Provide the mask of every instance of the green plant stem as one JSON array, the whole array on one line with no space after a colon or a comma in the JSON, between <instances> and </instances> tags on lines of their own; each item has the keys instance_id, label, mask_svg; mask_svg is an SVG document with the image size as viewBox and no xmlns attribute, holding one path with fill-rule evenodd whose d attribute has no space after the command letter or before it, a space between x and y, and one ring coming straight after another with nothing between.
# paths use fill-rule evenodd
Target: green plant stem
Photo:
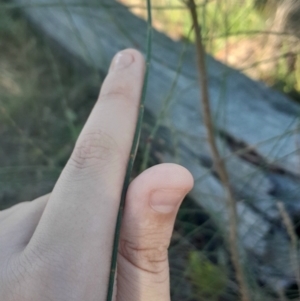
<instances>
[{"instance_id":1,"label":"green plant stem","mask_svg":"<svg viewBox=\"0 0 300 301\"><path fill-rule=\"evenodd\" d=\"M121 228L122 219L126 196L129 184L135 158L139 142L143 118L144 110L144 104L146 96L147 87L149 71L150 63L151 59L152 39L152 27L151 4L151 0L147 0L148 19L147 36L147 45L146 64L146 68L143 87L140 103L138 119L135 132L127 167L124 182L122 191L120 204L117 218L115 232L114 237L110 272L109 279L107 296L106 301L112 301L113 295L115 276L117 260L118 250Z\"/></svg>"},{"instance_id":2,"label":"green plant stem","mask_svg":"<svg viewBox=\"0 0 300 301\"><path fill-rule=\"evenodd\" d=\"M163 119L166 115L167 111L170 107L172 98L178 82L180 76L183 63L183 61L187 48L188 44L186 42L180 54L179 63L177 68L175 77L171 85L170 91L166 97L163 102L163 106L158 116L155 124L151 131L150 135L149 136L145 145L145 149L141 166L140 171L144 171L147 167L150 155L151 144L155 137Z\"/></svg>"},{"instance_id":3,"label":"green plant stem","mask_svg":"<svg viewBox=\"0 0 300 301\"><path fill-rule=\"evenodd\" d=\"M237 220L238 219L236 205L225 164L220 155L217 146L214 136L214 126L210 107L208 87L208 81L206 69L205 58L206 55L202 40L201 27L198 21L197 9L194 0L188 0L188 6L190 10L196 38L196 43L197 63L202 97L201 98L203 120L207 131L208 138L208 142L210 146L215 167L226 191L229 213L229 247L232 261L235 271L237 280L239 284L242 301L250 301L249 292L241 262L240 257L238 243Z\"/></svg>"}]
</instances>

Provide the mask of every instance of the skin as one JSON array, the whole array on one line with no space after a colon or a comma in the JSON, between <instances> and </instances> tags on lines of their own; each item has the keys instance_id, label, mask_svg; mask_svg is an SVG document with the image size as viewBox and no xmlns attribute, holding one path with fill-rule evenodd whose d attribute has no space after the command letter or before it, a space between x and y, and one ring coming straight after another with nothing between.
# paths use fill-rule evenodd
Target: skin
<instances>
[{"instance_id":1,"label":"skin","mask_svg":"<svg viewBox=\"0 0 300 301\"><path fill-rule=\"evenodd\" d=\"M144 59L140 53L132 49L128 49L121 52L114 58L108 75L102 87L99 98L79 137L71 156L51 193L30 202L21 203L11 208L0 212L0 300L11 301L101 301L106 299L110 262L116 219L126 167L133 138L137 117L145 66ZM168 256L167 252L177 212L182 200L193 186L193 178L185 168L174 164L161 164L148 169L133 180L128 189L120 239L115 290L115 300L130 301L170 300Z\"/></svg>"}]
</instances>

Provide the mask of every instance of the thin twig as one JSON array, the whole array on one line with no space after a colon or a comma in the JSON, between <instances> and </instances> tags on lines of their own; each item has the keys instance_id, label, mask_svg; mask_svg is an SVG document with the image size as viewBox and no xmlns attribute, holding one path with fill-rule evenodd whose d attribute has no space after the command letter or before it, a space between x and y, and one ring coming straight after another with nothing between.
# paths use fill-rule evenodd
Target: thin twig
<instances>
[{"instance_id":1,"label":"thin twig","mask_svg":"<svg viewBox=\"0 0 300 301\"><path fill-rule=\"evenodd\" d=\"M169 92L166 97L163 101L163 106L156 120L154 127L153 127L145 145L145 149L143 154L143 158L140 169L141 172L145 170L147 167L150 155L150 153L152 142L155 138L162 121L166 115L167 112L171 105L172 99L180 77L183 64L183 60L184 60L188 44L189 43L185 43L183 48L180 54L179 61L179 63L176 70L175 77L171 85ZM192 29L191 28L189 35L188 34L189 37L192 30Z\"/></svg>"},{"instance_id":2,"label":"thin twig","mask_svg":"<svg viewBox=\"0 0 300 301\"><path fill-rule=\"evenodd\" d=\"M138 118L135 132L127 167L121 197L120 205L119 207L116 225L114 237L112 255L110 271L108 287L107 296L106 301L112 301L113 299L114 285L116 269L117 261L118 250L120 235L121 226L126 196L129 184L138 145L141 131L144 112L144 104L146 96L147 87L149 70L151 58L152 40L152 27L151 4L151 0L147 0L148 14L147 41L147 47L146 68L144 81L140 104Z\"/></svg>"},{"instance_id":3,"label":"thin twig","mask_svg":"<svg viewBox=\"0 0 300 301\"><path fill-rule=\"evenodd\" d=\"M284 289L281 287L280 287L277 292L278 296L280 301L287 301L287 300L285 296Z\"/></svg>"},{"instance_id":4,"label":"thin twig","mask_svg":"<svg viewBox=\"0 0 300 301\"><path fill-rule=\"evenodd\" d=\"M210 146L215 166L226 191L229 211L229 246L231 255L231 259L235 270L237 280L239 284L242 301L250 301L249 293L240 257L238 243L237 220L237 215L236 202L234 198L229 179L225 164L220 155L218 150L214 136L214 127L210 108L208 88L208 81L205 60L205 49L202 40L201 27L198 21L197 9L194 0L188 0L188 7L189 7L193 23L196 39L196 43L197 61L202 98L201 105L202 103L203 117L204 123L206 127L208 138L208 142Z\"/></svg>"}]
</instances>

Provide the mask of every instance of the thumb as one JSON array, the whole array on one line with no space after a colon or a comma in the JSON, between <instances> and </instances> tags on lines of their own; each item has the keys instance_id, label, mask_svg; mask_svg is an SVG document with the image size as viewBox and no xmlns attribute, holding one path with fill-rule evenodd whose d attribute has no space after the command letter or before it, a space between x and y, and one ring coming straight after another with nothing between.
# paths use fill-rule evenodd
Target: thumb
<instances>
[{"instance_id":1,"label":"thumb","mask_svg":"<svg viewBox=\"0 0 300 301\"><path fill-rule=\"evenodd\" d=\"M132 182L128 190L124 214L120 241L118 263L117 290L117 300L130 300L135 301L170 300L169 279L168 249L176 215L182 200L193 186L193 179L190 173L184 168L178 165L172 164L162 164L153 167L145 171Z\"/></svg>"}]
</instances>

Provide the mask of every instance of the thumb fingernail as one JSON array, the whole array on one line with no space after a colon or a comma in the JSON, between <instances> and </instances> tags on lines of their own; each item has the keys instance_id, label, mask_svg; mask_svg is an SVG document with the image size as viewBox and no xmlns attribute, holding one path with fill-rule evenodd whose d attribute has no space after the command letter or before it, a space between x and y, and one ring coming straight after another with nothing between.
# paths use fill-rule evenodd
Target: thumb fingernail
<instances>
[{"instance_id":1,"label":"thumb fingernail","mask_svg":"<svg viewBox=\"0 0 300 301\"><path fill-rule=\"evenodd\" d=\"M166 190L159 190L153 192L150 199L150 206L156 211L160 213L170 213L176 209L186 195L186 192L182 191Z\"/></svg>"}]
</instances>

